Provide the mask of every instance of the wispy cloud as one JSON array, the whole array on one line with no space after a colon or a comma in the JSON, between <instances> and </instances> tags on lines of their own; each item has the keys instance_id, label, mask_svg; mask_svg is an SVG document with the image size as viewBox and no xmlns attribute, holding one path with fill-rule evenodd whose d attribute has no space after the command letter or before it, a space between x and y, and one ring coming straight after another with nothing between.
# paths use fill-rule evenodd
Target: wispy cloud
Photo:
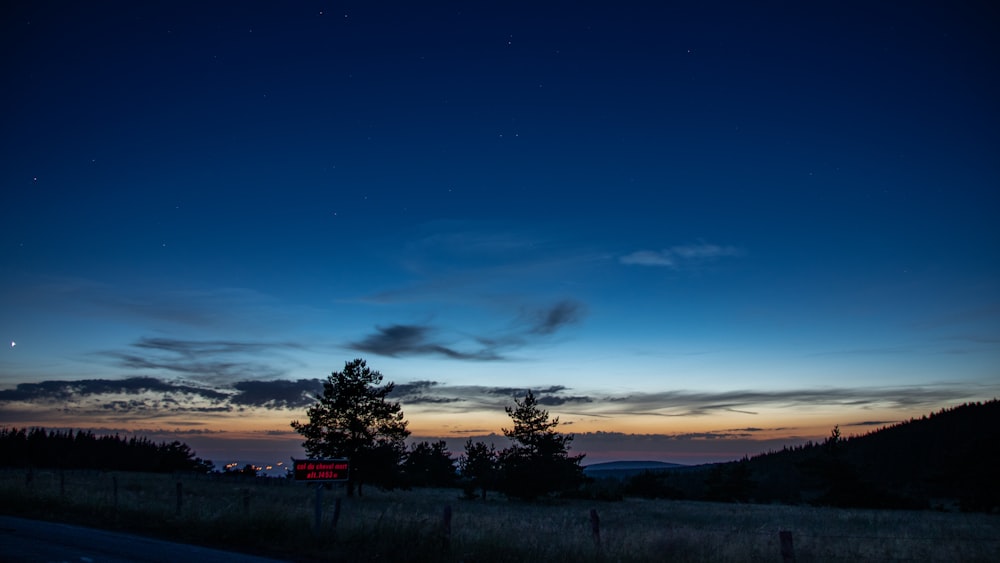
<instances>
[{"instance_id":1,"label":"wispy cloud","mask_svg":"<svg viewBox=\"0 0 1000 563\"><path fill-rule=\"evenodd\" d=\"M395 257L403 282L395 287L375 288L373 292L360 298L362 302L385 304L430 302L479 306L489 306L495 295L509 295L513 288L524 288L544 279L548 288L571 286L583 275L597 267L603 267L611 256L603 249L580 247L579 241L559 232L494 222L460 221L437 221L422 225L424 233L405 245Z\"/></svg>"},{"instance_id":2,"label":"wispy cloud","mask_svg":"<svg viewBox=\"0 0 1000 563\"><path fill-rule=\"evenodd\" d=\"M679 269L692 267L705 262L725 257L738 256L742 253L734 246L721 246L702 242L694 245L681 245L659 250L639 250L620 257L619 260L622 264L657 267L664 267L672 269Z\"/></svg>"},{"instance_id":3,"label":"wispy cloud","mask_svg":"<svg viewBox=\"0 0 1000 563\"><path fill-rule=\"evenodd\" d=\"M453 347L442 342L433 339L434 328L426 325L401 325L397 324L386 327L376 327L376 332L359 341L352 342L348 345L354 350L392 357L408 355L437 355L452 359L467 360L498 360L502 357L489 348L483 348L476 350L460 351Z\"/></svg>"},{"instance_id":4,"label":"wispy cloud","mask_svg":"<svg viewBox=\"0 0 1000 563\"><path fill-rule=\"evenodd\" d=\"M584 312L582 304L578 302L569 300L563 300L549 307L532 311L529 317L532 321L527 332L536 335L549 335L554 333L565 326L577 323L582 319Z\"/></svg>"},{"instance_id":5,"label":"wispy cloud","mask_svg":"<svg viewBox=\"0 0 1000 563\"><path fill-rule=\"evenodd\" d=\"M35 383L22 383L11 389L0 390L0 419L8 421L15 410L32 406L58 410L61 415L113 415L115 421L168 419L193 414L232 416L236 413L253 410L288 411L311 405L323 387L321 379L275 380L246 380L227 385L194 384L151 377L135 377L123 379L52 380ZM531 389L540 403L555 414L605 419L622 416L673 417L705 417L727 412L755 413L761 410L821 407L848 407L859 412L872 407L926 412L981 396L984 390L968 384L943 384L906 387L847 388L814 389L706 391L673 390L617 395L587 393L560 385L536 385ZM466 413L500 412L529 389L509 386L449 385L427 380L398 383L391 395L392 400L400 401L407 412L443 412L458 415ZM714 439L720 436L748 436L766 430L761 428L745 427L688 436L692 439ZM867 420L852 423L845 419L843 426L878 426L887 422Z\"/></svg>"},{"instance_id":6,"label":"wispy cloud","mask_svg":"<svg viewBox=\"0 0 1000 563\"><path fill-rule=\"evenodd\" d=\"M436 395L431 392L432 388L441 384L434 381L415 381L409 383L399 384L395 385L392 394L392 398L396 400L403 398L408 405L423 404L444 404L460 402L461 398Z\"/></svg>"},{"instance_id":7,"label":"wispy cloud","mask_svg":"<svg viewBox=\"0 0 1000 563\"><path fill-rule=\"evenodd\" d=\"M732 391L704 392L682 390L656 391L618 395L580 393L563 386L535 386L532 390L539 403L567 414L595 417L639 416L662 417L698 417L733 412L754 415L762 409L837 406L861 409L879 407L898 409L933 409L979 396L982 390L966 385L928 385L909 387L794 389L771 391L737 390ZM418 386L398 385L393 397L405 404L448 404L446 410L458 413L495 409L511 404L513 398L523 396L527 388L476 386L453 386L424 381ZM745 428L726 432L756 432L762 429Z\"/></svg>"},{"instance_id":8,"label":"wispy cloud","mask_svg":"<svg viewBox=\"0 0 1000 563\"><path fill-rule=\"evenodd\" d=\"M906 387L793 389L773 391L740 390L716 392L669 391L642 393L603 398L601 403L606 405L602 410L608 414L639 413L656 416L702 416L722 412L738 412L752 414L762 407L843 406L860 408L878 406L893 408L912 408L926 406L934 407L959 401L976 395L978 390L962 386L940 385Z\"/></svg>"},{"instance_id":9,"label":"wispy cloud","mask_svg":"<svg viewBox=\"0 0 1000 563\"><path fill-rule=\"evenodd\" d=\"M493 335L481 335L461 338L465 344L446 341L441 335L442 331L431 325L411 324L397 324L384 327L376 327L375 332L360 340L348 343L348 347L358 351L389 357L431 355L458 360L492 361L508 359L508 354L512 351L529 345L541 338L550 336L565 327L580 322L584 315L584 308L581 303L571 300L562 300L547 307L523 310L519 320L514 322L513 328Z\"/></svg>"},{"instance_id":10,"label":"wispy cloud","mask_svg":"<svg viewBox=\"0 0 1000 563\"><path fill-rule=\"evenodd\" d=\"M881 427L897 423L898 421L860 421L862 422L848 423L843 426L849 427L853 427L876 426Z\"/></svg>"},{"instance_id":11,"label":"wispy cloud","mask_svg":"<svg viewBox=\"0 0 1000 563\"><path fill-rule=\"evenodd\" d=\"M237 393L231 397L230 402L236 405L242 405L275 409L287 409L300 408L313 404L316 396L322 392L322 381L318 379L300 379L298 380L249 381L238 382L233 386Z\"/></svg>"},{"instance_id":12,"label":"wispy cloud","mask_svg":"<svg viewBox=\"0 0 1000 563\"><path fill-rule=\"evenodd\" d=\"M15 292L3 295L0 299L5 305L25 307L35 310L55 310L62 314L76 315L91 318L96 315L132 321L137 320L161 328L182 328L198 330L226 328L244 331L274 330L275 326L310 316L320 315L319 311L289 306L266 294L251 289L235 287L171 289L167 290L117 285L91 279L49 276L32 276L24 280Z\"/></svg>"},{"instance_id":13,"label":"wispy cloud","mask_svg":"<svg viewBox=\"0 0 1000 563\"><path fill-rule=\"evenodd\" d=\"M466 386L446 385L432 381L417 381L409 383L397 384L390 396L404 405L421 405L423 410L440 410L458 413L491 410L501 411L504 407L512 404L515 397L523 397L529 387L487 386ZM549 386L537 386L530 388L540 404L548 406L564 405L570 403L590 403L594 398L565 394L567 388L560 385ZM448 405L440 408L428 408L429 405Z\"/></svg>"},{"instance_id":14,"label":"wispy cloud","mask_svg":"<svg viewBox=\"0 0 1000 563\"><path fill-rule=\"evenodd\" d=\"M159 373L177 375L207 382L229 382L247 379L274 379L284 375L291 360L280 353L291 350L301 350L302 346L292 343L253 341L214 340L188 340L165 338L141 338L132 344L129 350L111 351L100 353L103 357L111 358L118 367L139 370L152 370ZM281 361L274 362L261 358L278 354Z\"/></svg>"},{"instance_id":15,"label":"wispy cloud","mask_svg":"<svg viewBox=\"0 0 1000 563\"><path fill-rule=\"evenodd\" d=\"M300 409L311 404L322 390L322 381L318 379L278 380L265 381L255 380L239 381L230 386L195 385L151 377L134 377L122 379L53 380L34 383L21 383L12 389L0 390L0 405L26 404L49 407L56 406L63 413L122 415L132 420L145 418L150 419L181 414L204 413L230 413L249 408L272 410Z\"/></svg>"},{"instance_id":16,"label":"wispy cloud","mask_svg":"<svg viewBox=\"0 0 1000 563\"><path fill-rule=\"evenodd\" d=\"M225 400L230 395L213 389L169 382L151 377L134 377L119 380L91 379L74 381L64 380L54 380L35 383L20 383L14 389L0 390L0 401L22 401L26 402L43 401L66 401L76 398L98 395L127 394L137 394L145 392L151 392L163 394L177 394L194 395L212 401Z\"/></svg>"}]
</instances>

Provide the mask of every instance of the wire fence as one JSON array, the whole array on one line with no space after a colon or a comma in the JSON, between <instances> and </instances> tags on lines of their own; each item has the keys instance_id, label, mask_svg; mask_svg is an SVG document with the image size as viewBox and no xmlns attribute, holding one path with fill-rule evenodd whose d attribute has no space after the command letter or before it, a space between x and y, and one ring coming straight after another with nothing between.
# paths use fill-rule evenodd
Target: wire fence
<instances>
[{"instance_id":1,"label":"wire fence","mask_svg":"<svg viewBox=\"0 0 1000 563\"><path fill-rule=\"evenodd\" d=\"M857 542L893 542L894 546L900 542L923 542L934 545L979 544L989 547L972 550L977 553L986 555L986 560L1000 561L1000 536L974 536L953 534L932 536L883 534L879 535L834 533L826 534L797 532L793 530L769 528L767 529L727 528L699 526L688 529L700 534L714 534L727 537L751 535L769 539L777 539L782 563L795 563L803 554L805 560L859 560L858 552L838 554L828 549L816 550L817 545L838 545L842 548L845 540ZM882 561L961 561L953 554L936 556L925 553L918 556L902 557L882 553L871 559ZM600 544L599 514L592 508L591 513L591 534L596 544ZM992 559L989 554L992 549L996 550ZM796 547L805 544L806 549ZM983 557L971 557L976 560Z\"/></svg>"},{"instance_id":2,"label":"wire fence","mask_svg":"<svg viewBox=\"0 0 1000 563\"><path fill-rule=\"evenodd\" d=\"M569 502L547 506L518 503L446 500L445 493L428 502L406 504L424 492L376 493L374 499L347 500L341 508L342 493L323 494L305 487L275 486L266 481L193 478L165 475L139 483L134 476L79 473L81 480L65 478L61 471L38 472L30 479L11 475L11 488L75 502L85 495L95 496L94 503L114 509L135 507L170 516L241 514L297 506L298 513L318 534L340 530L373 535L405 529L437 538L437 545L455 544L472 550L486 543L483 530L494 530L502 542L548 543L591 553L581 560L643 560L644 554L680 561L769 560L799 563L830 560L903 561L1000 561L1000 518L996 515L898 511L872 511L856 518L850 510L711 503L611 503L581 512L581 502ZM748 556L740 560L741 548Z\"/></svg>"}]
</instances>

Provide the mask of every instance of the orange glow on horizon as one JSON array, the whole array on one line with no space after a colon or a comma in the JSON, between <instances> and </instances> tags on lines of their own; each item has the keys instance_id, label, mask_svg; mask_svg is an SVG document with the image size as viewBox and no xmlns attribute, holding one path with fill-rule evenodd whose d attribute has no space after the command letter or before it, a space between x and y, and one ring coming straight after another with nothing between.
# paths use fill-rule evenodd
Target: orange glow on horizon
<instances>
[{"instance_id":1,"label":"orange glow on horizon","mask_svg":"<svg viewBox=\"0 0 1000 563\"><path fill-rule=\"evenodd\" d=\"M558 417L561 423L557 430L575 435L620 434L638 436L663 436L712 444L720 456L760 453L786 440L789 444L806 440L818 441L826 438L835 425L839 425L844 436L860 435L897 421L927 414L923 410L904 413L891 409L863 409L843 407L808 408L779 408L761 409L755 413L725 412L708 415L672 416L633 415L597 416L550 409L550 416ZM64 412L55 414L50 410L22 409L4 425L10 428L56 428L91 429L98 433L119 432L145 436L155 441L179 440L188 444L201 456L209 443L217 450L222 443L242 452L299 451L303 439L290 427L291 420L306 420L305 410L247 409L243 412L218 414L194 419L176 417L125 422L112 416L74 415ZM467 439L502 434L502 429L512 424L504 411L449 413L411 408L406 414L412 439L448 439L456 456L461 450L459 445ZM616 455L613 436L601 441L611 445L600 454L601 458ZM642 452L621 450L622 457L633 459L643 456ZM681 461L685 452L660 452ZM733 450L736 445L732 440L740 440L740 451ZM883 424L865 424L873 421L888 421ZM762 443L758 449L751 445L758 442ZM630 441L631 449L638 442Z\"/></svg>"}]
</instances>

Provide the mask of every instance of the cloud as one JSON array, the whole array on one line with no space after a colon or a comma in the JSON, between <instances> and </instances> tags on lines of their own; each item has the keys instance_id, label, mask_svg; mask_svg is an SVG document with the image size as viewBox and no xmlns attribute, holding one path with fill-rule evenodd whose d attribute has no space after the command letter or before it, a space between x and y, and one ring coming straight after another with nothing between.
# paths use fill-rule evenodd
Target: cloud
<instances>
[{"instance_id":1,"label":"cloud","mask_svg":"<svg viewBox=\"0 0 1000 563\"><path fill-rule=\"evenodd\" d=\"M21 383L11 390L0 390L0 401L19 401L30 402L65 401L80 397L117 394L139 394L144 392L167 393L177 393L196 396L213 401L225 400L230 395L213 389L167 382L151 377L135 377L119 380L92 379L73 381L65 381L54 380L35 383Z\"/></svg>"},{"instance_id":2,"label":"cloud","mask_svg":"<svg viewBox=\"0 0 1000 563\"><path fill-rule=\"evenodd\" d=\"M104 352L99 355L113 359L119 367L140 370L152 370L180 375L203 381L230 381L248 379L280 378L288 371L285 366L290 360L282 355L281 368L259 358L263 356L272 356L286 350L300 350L302 346L292 343L253 341L213 340L203 341L144 337L133 343L130 350Z\"/></svg>"},{"instance_id":3,"label":"cloud","mask_svg":"<svg viewBox=\"0 0 1000 563\"><path fill-rule=\"evenodd\" d=\"M434 387L440 385L438 382L426 380L418 380L407 383L395 384L392 394L395 396L418 396L430 390Z\"/></svg>"},{"instance_id":4,"label":"cloud","mask_svg":"<svg viewBox=\"0 0 1000 563\"><path fill-rule=\"evenodd\" d=\"M624 264L633 265L652 266L675 267L676 261L671 252L667 250L658 252L656 251L641 250L621 257L620 262Z\"/></svg>"},{"instance_id":5,"label":"cloud","mask_svg":"<svg viewBox=\"0 0 1000 563\"><path fill-rule=\"evenodd\" d=\"M405 406L421 405L422 411L435 410L458 413L492 410L502 412L503 408L512 405L515 398L521 399L529 389L528 387L458 386L451 386L429 381L417 381L396 385L391 395L394 400L398 400ZM595 398L576 395L565 395L566 387L559 385L530 388L540 404L546 406L556 406L573 403L584 404L592 402ZM430 408L434 405L449 405L439 409Z\"/></svg>"},{"instance_id":6,"label":"cloud","mask_svg":"<svg viewBox=\"0 0 1000 563\"><path fill-rule=\"evenodd\" d=\"M875 426L885 426L895 424L900 421L863 421L861 422L851 423L843 425L846 427Z\"/></svg>"},{"instance_id":7,"label":"cloud","mask_svg":"<svg viewBox=\"0 0 1000 563\"><path fill-rule=\"evenodd\" d=\"M612 418L620 416L677 417L701 417L734 412L755 416L760 409L844 406L860 409L877 407L897 409L933 409L980 397L983 391L965 384L912 387L795 389L772 391L741 390L708 392L680 390L633 393L625 395L583 394L563 386L536 386L531 390L540 404L561 414L601 418ZM453 386L427 381L400 385L392 397L406 405L447 405L441 411L458 413L500 409L513 403L513 399L523 397L528 388L501 386ZM724 431L742 434L778 430L748 427Z\"/></svg>"},{"instance_id":8,"label":"cloud","mask_svg":"<svg viewBox=\"0 0 1000 563\"><path fill-rule=\"evenodd\" d=\"M387 327L376 327L376 333L370 335L359 341L350 343L349 347L355 350L383 356L394 357L405 355L439 355L450 359L473 360L497 360L501 358L496 352L488 348L462 352L439 341L431 340L432 327L420 325L402 325L398 324Z\"/></svg>"},{"instance_id":9,"label":"cloud","mask_svg":"<svg viewBox=\"0 0 1000 563\"><path fill-rule=\"evenodd\" d=\"M274 409L302 408L315 402L315 397L321 394L323 389L322 381L318 379L300 379L298 380L249 381L238 382L233 386L238 392L229 400L236 405L263 407Z\"/></svg>"},{"instance_id":10,"label":"cloud","mask_svg":"<svg viewBox=\"0 0 1000 563\"><path fill-rule=\"evenodd\" d=\"M491 395L497 395L507 397L523 396L529 389L536 396L543 394L558 393L566 389L566 387L561 385L555 385L541 388L531 387L476 387L485 393Z\"/></svg>"},{"instance_id":11,"label":"cloud","mask_svg":"<svg viewBox=\"0 0 1000 563\"><path fill-rule=\"evenodd\" d=\"M538 310L533 313L534 321L528 331L532 334L545 335L553 334L564 326L577 323L582 319L584 313L582 304L578 302L570 300L562 300L550 307Z\"/></svg>"},{"instance_id":12,"label":"cloud","mask_svg":"<svg viewBox=\"0 0 1000 563\"><path fill-rule=\"evenodd\" d=\"M508 352L528 345L538 338L550 336L566 326L580 322L584 315L584 306L577 301L565 299L546 307L521 311L520 320L514 322L513 328L495 335L479 335L462 337L468 341L464 349L438 338L440 331L433 326L416 324L396 324L383 327L376 325L375 332L358 341L348 343L348 347L358 351L391 357L423 355L432 355L459 360L493 361L507 359Z\"/></svg>"},{"instance_id":13,"label":"cloud","mask_svg":"<svg viewBox=\"0 0 1000 563\"><path fill-rule=\"evenodd\" d=\"M206 418L256 410L285 411L307 407L322 390L322 379L245 380L223 384L195 384L149 377L119 379L55 380L20 384L11 389L0 390L0 418L10 421L16 412L45 412L51 421L87 415L113 416L114 425L130 420L183 420L186 415L204 423ZM951 384L899 387L708 391L670 390L642 392L619 395L590 393L560 385L535 385L531 389L540 404L555 416L611 420L619 416L672 417L705 417L728 412L754 413L760 410L848 407L855 412L877 408L902 410L900 418L996 394L994 389L960 382ZM467 413L501 413L528 390L527 386L450 385L431 380L418 380L396 384L391 399L402 403L408 414L437 412L460 416ZM686 439L714 439L727 436L747 436L778 429L750 426L690 435ZM880 426L888 422L863 419L857 422L841 421L842 426Z\"/></svg>"},{"instance_id":14,"label":"cloud","mask_svg":"<svg viewBox=\"0 0 1000 563\"><path fill-rule=\"evenodd\" d=\"M322 389L322 382L318 379L280 380L263 381L255 380L239 381L230 386L212 387L173 382L151 377L134 377L119 380L93 379L74 381L55 380L20 384L13 389L0 390L0 403L8 407L19 403L49 408L56 406L63 413L127 415L131 419L149 419L175 415L225 413L252 408L271 410L298 409L312 404Z\"/></svg>"},{"instance_id":15,"label":"cloud","mask_svg":"<svg viewBox=\"0 0 1000 563\"><path fill-rule=\"evenodd\" d=\"M739 255L739 251L735 247L727 246L720 246L702 242L694 245L676 246L671 249L673 254L685 259L697 259L714 258Z\"/></svg>"},{"instance_id":16,"label":"cloud","mask_svg":"<svg viewBox=\"0 0 1000 563\"><path fill-rule=\"evenodd\" d=\"M131 321L139 319L160 329L169 326L187 329L226 328L241 330L273 331L276 326L286 326L294 322L301 322L302 317L320 315L320 311L299 307L290 307L270 296L251 289L234 287L201 289L157 290L153 291L132 286L121 286L84 278L40 275L26 277L15 293L2 295L1 301L36 311L41 310L92 318L96 315Z\"/></svg>"},{"instance_id":17,"label":"cloud","mask_svg":"<svg viewBox=\"0 0 1000 563\"><path fill-rule=\"evenodd\" d=\"M271 343L218 340L201 341L164 338L148 338L144 337L132 345L138 348L171 352L188 357L199 355L210 355L236 353L258 353L264 350L277 348L294 349L301 349L301 346L289 343Z\"/></svg>"},{"instance_id":18,"label":"cloud","mask_svg":"<svg viewBox=\"0 0 1000 563\"><path fill-rule=\"evenodd\" d=\"M393 399L402 401L408 404L440 404L455 403L464 400L457 397L435 396L432 389L440 385L438 382L430 381L415 381L410 383L398 384L395 385L390 395Z\"/></svg>"},{"instance_id":19,"label":"cloud","mask_svg":"<svg viewBox=\"0 0 1000 563\"><path fill-rule=\"evenodd\" d=\"M754 414L753 409L764 407L838 406L865 407L881 406L893 408L935 407L978 396L978 390L967 386L928 385L916 387L796 389L773 391L741 390L714 392L668 391L633 394L603 398L601 402L607 405L603 410L606 414L642 414L654 416L702 416L720 412L738 412Z\"/></svg>"},{"instance_id":20,"label":"cloud","mask_svg":"<svg viewBox=\"0 0 1000 563\"><path fill-rule=\"evenodd\" d=\"M657 267L664 267L675 269L690 267L709 261L725 257L738 256L742 253L736 247L728 246L721 246L702 242L697 244L676 246L658 251L650 250L639 250L620 257L619 260L622 264Z\"/></svg>"},{"instance_id":21,"label":"cloud","mask_svg":"<svg viewBox=\"0 0 1000 563\"><path fill-rule=\"evenodd\" d=\"M748 432L724 432L712 431L710 432L703 432L683 433L670 435L670 438L676 440L717 440L737 438L747 438L753 435Z\"/></svg>"},{"instance_id":22,"label":"cloud","mask_svg":"<svg viewBox=\"0 0 1000 563\"><path fill-rule=\"evenodd\" d=\"M592 403L594 399L584 396L544 396L537 399L538 404L545 406L558 406L570 403Z\"/></svg>"}]
</instances>

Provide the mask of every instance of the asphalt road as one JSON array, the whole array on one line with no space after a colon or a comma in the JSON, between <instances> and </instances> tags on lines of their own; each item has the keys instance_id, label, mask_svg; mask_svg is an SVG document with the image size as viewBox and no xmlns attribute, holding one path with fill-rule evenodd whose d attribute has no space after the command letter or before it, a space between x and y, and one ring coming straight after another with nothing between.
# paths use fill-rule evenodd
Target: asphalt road
<instances>
[{"instance_id":1,"label":"asphalt road","mask_svg":"<svg viewBox=\"0 0 1000 563\"><path fill-rule=\"evenodd\" d=\"M128 534L112 532L77 526L3 516L0 516L0 562L7 563L65 563L158 563L162 562L259 563L277 563L277 560L159 540Z\"/></svg>"}]
</instances>

